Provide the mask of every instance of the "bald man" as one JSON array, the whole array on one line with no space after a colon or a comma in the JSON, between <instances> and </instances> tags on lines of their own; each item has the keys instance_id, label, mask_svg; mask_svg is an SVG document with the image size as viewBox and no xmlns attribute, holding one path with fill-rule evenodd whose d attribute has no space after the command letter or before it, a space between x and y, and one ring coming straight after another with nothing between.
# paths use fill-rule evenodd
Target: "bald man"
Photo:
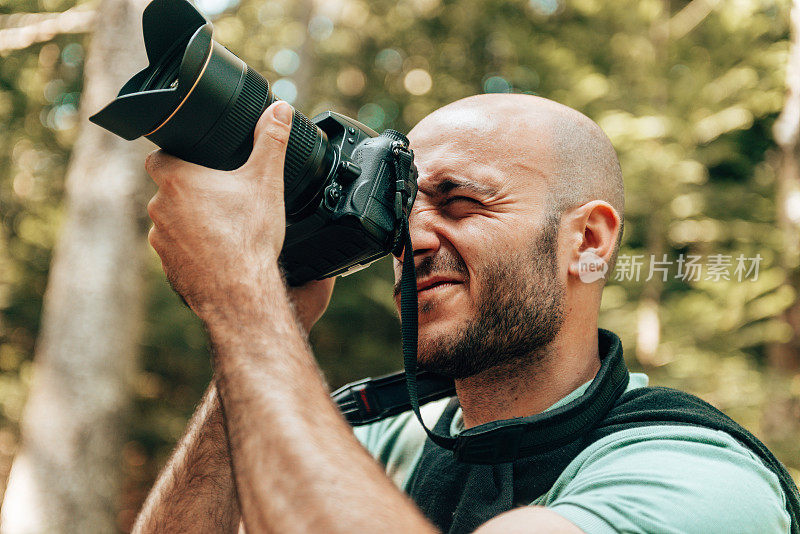
<instances>
[{"instance_id":1,"label":"bald man","mask_svg":"<svg viewBox=\"0 0 800 534\"><path fill-rule=\"evenodd\" d=\"M518 459L496 465L465 465L429 440L410 412L352 431L332 403L305 336L326 308L334 283L329 280L287 290L276 262L284 240L283 165L293 110L280 101L266 110L256 127L254 151L245 166L230 172L208 170L156 151L145 165L160 189L147 208L154 224L149 237L171 283L204 322L213 348L214 380L138 517L134 532L236 532L241 522L248 532L469 532L492 533L715 532L789 532L791 522L778 470L730 434L696 425L663 424L628 427L551 456ZM419 171L419 190L410 219L419 303L419 365L454 378L458 399L433 402L422 408L427 424L448 435L514 418L546 417L583 404L609 362L622 357L615 334L597 328L604 279L584 283L581 270L587 258L613 267L623 227L624 200L621 172L612 146L598 126L576 111L545 99L522 95L482 95L458 101L426 117L409 135ZM628 396L647 385L646 375L625 373ZM398 281L402 258L395 259Z\"/></svg>"}]
</instances>

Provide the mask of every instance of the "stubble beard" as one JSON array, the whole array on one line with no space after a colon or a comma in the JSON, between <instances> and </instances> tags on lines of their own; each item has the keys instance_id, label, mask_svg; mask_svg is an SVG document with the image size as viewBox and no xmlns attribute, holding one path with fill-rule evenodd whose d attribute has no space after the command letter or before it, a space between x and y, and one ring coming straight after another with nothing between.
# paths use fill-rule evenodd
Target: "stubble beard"
<instances>
[{"instance_id":1,"label":"stubble beard","mask_svg":"<svg viewBox=\"0 0 800 534\"><path fill-rule=\"evenodd\" d=\"M557 237L558 221L548 220L535 242L534 249L529 255L503 260L500 254L497 260L484 267L479 274L483 284L481 292L475 303L477 315L455 331L442 335L421 337L419 341L419 364L420 368L457 379L467 378L494 368L510 372L520 365L531 366L544 357L544 350L555 338L564 322L564 308L565 288L557 276Z\"/></svg>"}]
</instances>

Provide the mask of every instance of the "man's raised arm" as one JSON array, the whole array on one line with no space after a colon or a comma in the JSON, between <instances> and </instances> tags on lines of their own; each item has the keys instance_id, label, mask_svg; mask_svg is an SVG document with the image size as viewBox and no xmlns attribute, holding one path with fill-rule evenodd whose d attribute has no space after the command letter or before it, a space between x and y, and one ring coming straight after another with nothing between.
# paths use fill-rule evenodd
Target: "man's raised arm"
<instances>
[{"instance_id":1,"label":"man's raised arm","mask_svg":"<svg viewBox=\"0 0 800 534\"><path fill-rule=\"evenodd\" d=\"M257 125L252 155L244 166L232 172L216 171L188 163L158 151L149 157L146 168L160 188L147 208L154 225L149 238L174 289L180 293L208 328L215 354L214 364L229 437L236 489L245 526L249 532L431 532L435 530L412 501L396 488L358 442L331 400L288 296L277 262L284 241L286 220L283 196L283 165L292 117L291 107L278 101L265 111Z\"/></svg>"},{"instance_id":2,"label":"man's raised arm","mask_svg":"<svg viewBox=\"0 0 800 534\"><path fill-rule=\"evenodd\" d=\"M132 530L133 534L190 532L195 533L237 533L240 517L231 470L230 456L216 384L212 382L190 422L187 431L149 494Z\"/></svg>"},{"instance_id":3,"label":"man's raised arm","mask_svg":"<svg viewBox=\"0 0 800 534\"><path fill-rule=\"evenodd\" d=\"M212 381L205 393L188 426L186 431L152 489L138 516L133 529L133 534L185 532L197 532L230 533L237 532L241 521L241 516L236 498L228 441L225 431L225 424L216 384ZM329 302L335 279L309 283L290 290L290 296L298 323L308 332L324 312Z\"/></svg>"}]
</instances>

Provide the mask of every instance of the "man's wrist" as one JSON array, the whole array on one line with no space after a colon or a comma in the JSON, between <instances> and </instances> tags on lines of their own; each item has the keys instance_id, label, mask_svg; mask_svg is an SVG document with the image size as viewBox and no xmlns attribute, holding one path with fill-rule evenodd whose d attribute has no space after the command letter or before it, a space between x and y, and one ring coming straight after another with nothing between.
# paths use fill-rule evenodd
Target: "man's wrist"
<instances>
[{"instance_id":1,"label":"man's wrist","mask_svg":"<svg viewBox=\"0 0 800 534\"><path fill-rule=\"evenodd\" d=\"M240 271L241 276L234 280L226 280L217 292L217 296L202 303L194 311L205 324L210 333L218 326L235 326L264 320L263 316L287 300L286 284L276 259L272 259L252 268L249 273Z\"/></svg>"}]
</instances>

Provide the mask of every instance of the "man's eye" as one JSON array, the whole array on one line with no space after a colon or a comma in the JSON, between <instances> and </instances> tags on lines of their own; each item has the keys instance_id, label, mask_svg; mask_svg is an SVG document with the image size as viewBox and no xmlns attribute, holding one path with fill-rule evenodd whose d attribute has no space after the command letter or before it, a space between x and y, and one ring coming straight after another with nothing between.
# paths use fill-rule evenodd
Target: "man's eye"
<instances>
[{"instance_id":1,"label":"man's eye","mask_svg":"<svg viewBox=\"0 0 800 534\"><path fill-rule=\"evenodd\" d=\"M478 201L472 198L463 196L454 196L448 198L444 200L443 205L448 205L459 202L466 202L474 204L480 204Z\"/></svg>"}]
</instances>

